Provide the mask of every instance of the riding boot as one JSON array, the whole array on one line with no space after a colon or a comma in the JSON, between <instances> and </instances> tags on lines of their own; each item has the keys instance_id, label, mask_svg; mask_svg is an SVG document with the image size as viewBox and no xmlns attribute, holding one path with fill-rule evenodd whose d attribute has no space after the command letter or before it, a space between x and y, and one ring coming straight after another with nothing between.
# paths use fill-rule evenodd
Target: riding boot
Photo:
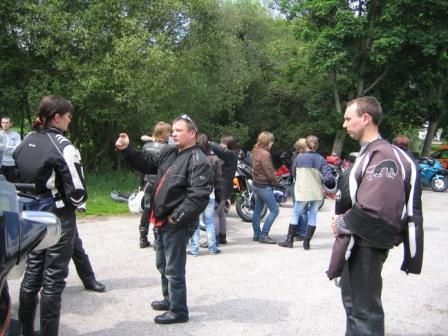
<instances>
[{"instance_id":1,"label":"riding boot","mask_svg":"<svg viewBox=\"0 0 448 336\"><path fill-rule=\"evenodd\" d=\"M227 234L223 234L219 233L217 239L218 242L219 240L219 244L227 244L226 235Z\"/></svg>"},{"instance_id":2,"label":"riding boot","mask_svg":"<svg viewBox=\"0 0 448 336\"><path fill-rule=\"evenodd\" d=\"M316 228L317 227L308 225L306 231L305 237L303 243L303 247L305 250L309 250L310 248L310 241L313 236L316 229Z\"/></svg>"},{"instance_id":3,"label":"riding boot","mask_svg":"<svg viewBox=\"0 0 448 336\"><path fill-rule=\"evenodd\" d=\"M289 224L289 226L287 236L285 241L281 242L278 243L279 246L284 247L292 248L293 247L294 237L295 234L297 229L297 225L295 224Z\"/></svg>"},{"instance_id":4,"label":"riding boot","mask_svg":"<svg viewBox=\"0 0 448 336\"><path fill-rule=\"evenodd\" d=\"M50 336L57 336L58 334L60 318L61 300L61 295L41 295L41 308L40 315L41 335Z\"/></svg>"},{"instance_id":5,"label":"riding boot","mask_svg":"<svg viewBox=\"0 0 448 336\"><path fill-rule=\"evenodd\" d=\"M140 234L140 248L145 248L151 245L149 241L148 240L148 228L145 228L140 226L139 228Z\"/></svg>"},{"instance_id":6,"label":"riding boot","mask_svg":"<svg viewBox=\"0 0 448 336\"><path fill-rule=\"evenodd\" d=\"M36 313L37 306L38 302L38 298L37 294L35 295L29 295L29 293L24 293L21 289L19 297L19 306L18 317L22 325L22 335L27 336L35 336L34 328L34 324Z\"/></svg>"}]
</instances>

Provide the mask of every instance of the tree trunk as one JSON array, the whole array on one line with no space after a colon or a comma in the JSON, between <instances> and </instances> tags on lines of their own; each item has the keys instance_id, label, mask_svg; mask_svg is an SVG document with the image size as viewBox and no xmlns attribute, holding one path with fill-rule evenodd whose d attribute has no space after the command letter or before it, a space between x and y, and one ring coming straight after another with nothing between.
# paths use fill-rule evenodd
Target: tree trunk
<instances>
[{"instance_id":1,"label":"tree trunk","mask_svg":"<svg viewBox=\"0 0 448 336\"><path fill-rule=\"evenodd\" d=\"M339 131L338 131L335 138L332 149L332 153L330 154L340 156L342 151L343 144L345 139L345 132ZM333 77L333 91L335 107L338 114L342 115L342 107L340 99L340 97L337 84L337 76L336 72L334 72Z\"/></svg>"},{"instance_id":2,"label":"tree trunk","mask_svg":"<svg viewBox=\"0 0 448 336\"><path fill-rule=\"evenodd\" d=\"M338 131L335 138L332 149L332 155L336 155L340 157L341 155L343 145L345 140L346 132L342 130L340 131Z\"/></svg>"},{"instance_id":3,"label":"tree trunk","mask_svg":"<svg viewBox=\"0 0 448 336\"><path fill-rule=\"evenodd\" d=\"M421 155L424 156L429 156L431 149L432 142L435 132L437 129L438 122L436 121L431 121L431 119L428 123L427 133L426 134L423 146Z\"/></svg>"}]
</instances>

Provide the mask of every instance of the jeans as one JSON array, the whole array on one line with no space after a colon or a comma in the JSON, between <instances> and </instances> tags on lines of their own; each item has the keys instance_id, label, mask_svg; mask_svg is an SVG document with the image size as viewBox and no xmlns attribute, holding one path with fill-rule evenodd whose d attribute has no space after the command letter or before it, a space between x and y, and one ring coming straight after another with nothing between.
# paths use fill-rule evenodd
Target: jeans
<instances>
[{"instance_id":1,"label":"jeans","mask_svg":"<svg viewBox=\"0 0 448 336\"><path fill-rule=\"evenodd\" d=\"M308 223L308 219L309 205L308 205L302 214L299 216L297 229L296 233L302 236L305 236ZM296 223L290 222L290 224L294 224Z\"/></svg>"},{"instance_id":2,"label":"jeans","mask_svg":"<svg viewBox=\"0 0 448 336\"><path fill-rule=\"evenodd\" d=\"M186 267L186 251L187 243L190 237L188 228L185 226L181 226L174 224L166 224L161 228L154 228L156 251L156 266L161 275L162 291L163 297L165 301L169 302L171 312L178 313L188 314L187 301L186 278L185 279Z\"/></svg>"},{"instance_id":3,"label":"jeans","mask_svg":"<svg viewBox=\"0 0 448 336\"><path fill-rule=\"evenodd\" d=\"M307 214L308 218L307 225L316 227L316 223L317 213L322 200L314 200L312 201L296 201L294 204L292 214L290 220L290 224L299 224L299 219L303 214Z\"/></svg>"},{"instance_id":4,"label":"jeans","mask_svg":"<svg viewBox=\"0 0 448 336\"><path fill-rule=\"evenodd\" d=\"M255 237L263 238L268 236L271 227L274 221L279 213L279 207L276 200L274 195L272 186L260 187L253 185L253 189L255 198L255 207L252 220L252 225ZM269 210L269 213L265 219L264 224L262 230L260 230L260 226L261 214L265 204L266 204Z\"/></svg>"},{"instance_id":5,"label":"jeans","mask_svg":"<svg viewBox=\"0 0 448 336\"><path fill-rule=\"evenodd\" d=\"M383 265L388 255L388 250L384 250L371 247L361 246L355 243L349 259L346 264L343 271L340 283L342 300L346 313L346 336L378 335L379 336L384 335L384 313L381 300L382 284L381 274Z\"/></svg>"},{"instance_id":6,"label":"jeans","mask_svg":"<svg viewBox=\"0 0 448 336\"><path fill-rule=\"evenodd\" d=\"M206 231L208 247L208 251L212 254L217 252L216 240L215 225L214 221L215 205L215 198L211 196L209 202L204 212L200 216L200 218L204 223ZM194 255L199 255L199 246L200 230L199 225L193 235L191 241L190 252Z\"/></svg>"}]
</instances>

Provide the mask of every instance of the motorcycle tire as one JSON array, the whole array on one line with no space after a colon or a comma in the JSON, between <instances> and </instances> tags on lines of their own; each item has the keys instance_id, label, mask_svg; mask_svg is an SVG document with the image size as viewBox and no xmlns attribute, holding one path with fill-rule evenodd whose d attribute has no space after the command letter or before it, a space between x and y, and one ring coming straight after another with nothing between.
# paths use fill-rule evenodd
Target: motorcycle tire
<instances>
[{"instance_id":1,"label":"motorcycle tire","mask_svg":"<svg viewBox=\"0 0 448 336\"><path fill-rule=\"evenodd\" d=\"M254 200L252 201L250 206L248 207L246 203L246 199L242 196L241 196L237 198L235 205L236 211L239 217L245 222L252 222L253 212L254 212L255 202ZM265 205L262 211L261 215L261 219L264 218L267 212L267 206Z\"/></svg>"},{"instance_id":2,"label":"motorcycle tire","mask_svg":"<svg viewBox=\"0 0 448 336\"><path fill-rule=\"evenodd\" d=\"M448 177L443 177L445 178L433 178L431 181L431 188L436 192L443 192L447 190L448 186Z\"/></svg>"}]
</instances>

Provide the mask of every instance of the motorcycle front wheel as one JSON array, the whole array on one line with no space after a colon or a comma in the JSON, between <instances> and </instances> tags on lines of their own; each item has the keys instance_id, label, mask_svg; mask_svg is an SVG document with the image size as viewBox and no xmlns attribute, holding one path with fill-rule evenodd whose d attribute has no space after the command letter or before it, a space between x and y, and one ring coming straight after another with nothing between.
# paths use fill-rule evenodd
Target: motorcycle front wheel
<instances>
[{"instance_id":1,"label":"motorcycle front wheel","mask_svg":"<svg viewBox=\"0 0 448 336\"><path fill-rule=\"evenodd\" d=\"M255 200L253 196L250 202L249 199L247 195L242 194L237 198L235 206L238 215L243 221L248 222L252 222L252 219L255 206ZM267 206L265 205L262 211L261 216L261 220L266 215L267 211Z\"/></svg>"},{"instance_id":2,"label":"motorcycle front wheel","mask_svg":"<svg viewBox=\"0 0 448 336\"><path fill-rule=\"evenodd\" d=\"M444 192L448 187L448 177L434 177L431 181L431 186L434 191L439 192Z\"/></svg>"}]
</instances>

